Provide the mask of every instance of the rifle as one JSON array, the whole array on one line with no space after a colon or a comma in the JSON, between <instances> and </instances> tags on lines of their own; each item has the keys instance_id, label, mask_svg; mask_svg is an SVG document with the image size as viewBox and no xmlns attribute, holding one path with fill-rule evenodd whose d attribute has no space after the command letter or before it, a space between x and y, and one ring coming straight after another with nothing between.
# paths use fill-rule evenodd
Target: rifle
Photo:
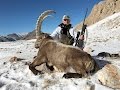
<instances>
[{"instance_id":1,"label":"rifle","mask_svg":"<svg viewBox=\"0 0 120 90\"><path fill-rule=\"evenodd\" d=\"M83 48L84 40L80 40L79 37L80 35L84 35L85 34L85 30L87 26L85 23L86 16L87 16L88 9L87 7L86 11L83 23L82 28L81 34L80 32L77 32L76 41L75 47L76 46L77 46L81 48Z\"/></svg>"}]
</instances>

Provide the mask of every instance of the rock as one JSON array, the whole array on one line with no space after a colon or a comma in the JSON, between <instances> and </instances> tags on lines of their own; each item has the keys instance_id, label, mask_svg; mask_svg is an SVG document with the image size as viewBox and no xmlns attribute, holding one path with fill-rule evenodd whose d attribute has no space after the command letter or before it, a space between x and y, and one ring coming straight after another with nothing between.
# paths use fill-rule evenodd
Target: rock
<instances>
[{"instance_id":1,"label":"rock","mask_svg":"<svg viewBox=\"0 0 120 90\"><path fill-rule=\"evenodd\" d=\"M13 57L11 57L9 61L12 62L16 62L17 61L17 57L15 56Z\"/></svg>"},{"instance_id":2,"label":"rock","mask_svg":"<svg viewBox=\"0 0 120 90\"><path fill-rule=\"evenodd\" d=\"M13 57L11 57L9 61L13 63L14 62L20 61L25 59L18 58L15 56Z\"/></svg>"},{"instance_id":3,"label":"rock","mask_svg":"<svg viewBox=\"0 0 120 90\"><path fill-rule=\"evenodd\" d=\"M81 89L79 90L95 90L95 84L91 81L87 80L82 86L81 84Z\"/></svg>"},{"instance_id":4,"label":"rock","mask_svg":"<svg viewBox=\"0 0 120 90\"><path fill-rule=\"evenodd\" d=\"M101 84L115 89L120 89L120 69L118 67L111 64L108 64L104 66L101 70L97 72L97 78Z\"/></svg>"},{"instance_id":5,"label":"rock","mask_svg":"<svg viewBox=\"0 0 120 90\"><path fill-rule=\"evenodd\" d=\"M17 51L16 53L23 53L21 51Z\"/></svg>"},{"instance_id":6,"label":"rock","mask_svg":"<svg viewBox=\"0 0 120 90\"><path fill-rule=\"evenodd\" d=\"M111 57L116 57L116 58L120 57L119 54L111 54Z\"/></svg>"},{"instance_id":7,"label":"rock","mask_svg":"<svg viewBox=\"0 0 120 90\"><path fill-rule=\"evenodd\" d=\"M106 52L100 52L100 54L99 52L97 56L100 57L111 57L110 53Z\"/></svg>"},{"instance_id":8,"label":"rock","mask_svg":"<svg viewBox=\"0 0 120 90\"><path fill-rule=\"evenodd\" d=\"M88 81L85 86L85 90L95 90L95 84L94 84L90 81Z\"/></svg>"},{"instance_id":9,"label":"rock","mask_svg":"<svg viewBox=\"0 0 120 90\"><path fill-rule=\"evenodd\" d=\"M120 0L104 0L100 2L94 6L90 14L86 19L86 23L87 25L91 25L109 16L115 14L113 13L117 13L120 12ZM81 29L82 23L81 23L77 25L76 28L77 30Z\"/></svg>"},{"instance_id":10,"label":"rock","mask_svg":"<svg viewBox=\"0 0 120 90\"><path fill-rule=\"evenodd\" d=\"M100 54L99 52L97 56L100 57L116 57L116 58L120 57L119 54L115 53L117 54L111 54L107 52L100 52Z\"/></svg>"}]
</instances>

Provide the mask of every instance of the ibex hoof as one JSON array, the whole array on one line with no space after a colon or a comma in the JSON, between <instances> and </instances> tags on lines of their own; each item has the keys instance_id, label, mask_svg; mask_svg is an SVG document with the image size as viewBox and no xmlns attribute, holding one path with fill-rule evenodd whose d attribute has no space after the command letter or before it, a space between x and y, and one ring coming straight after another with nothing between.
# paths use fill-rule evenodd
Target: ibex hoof
<instances>
[{"instance_id":1,"label":"ibex hoof","mask_svg":"<svg viewBox=\"0 0 120 90\"><path fill-rule=\"evenodd\" d=\"M42 72L35 69L35 67L33 67L30 63L29 68L33 73L33 74L37 75L40 74L44 74Z\"/></svg>"}]
</instances>

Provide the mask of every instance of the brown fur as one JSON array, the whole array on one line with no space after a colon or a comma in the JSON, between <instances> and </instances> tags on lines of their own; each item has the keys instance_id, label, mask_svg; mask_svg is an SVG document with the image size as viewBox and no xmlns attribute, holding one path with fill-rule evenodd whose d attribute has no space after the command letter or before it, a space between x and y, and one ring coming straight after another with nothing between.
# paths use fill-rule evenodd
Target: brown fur
<instances>
[{"instance_id":1,"label":"brown fur","mask_svg":"<svg viewBox=\"0 0 120 90\"><path fill-rule=\"evenodd\" d=\"M40 65L44 63L49 63L56 67L56 68L62 72L69 72L70 67L71 68L77 73L82 74L82 76L84 76L89 72L98 70L98 67L96 63L89 54L76 47L71 46L62 44L53 40L49 35L45 34L41 34L37 40L35 45L37 49L38 47L39 49L37 56L33 62L29 67L34 74L37 74L38 71L35 70L35 67Z\"/></svg>"},{"instance_id":2,"label":"brown fur","mask_svg":"<svg viewBox=\"0 0 120 90\"><path fill-rule=\"evenodd\" d=\"M40 49L39 50L37 56L33 62L33 63L29 65L30 70L35 74L37 74L39 71L35 69L35 67L40 65L44 63L46 63L47 66L48 64L48 68L52 66L59 71L63 72L67 72L67 73L65 76L65 77L69 77L68 75L70 75L70 77L74 74L75 73L79 73L74 75L76 75L75 77L80 75L85 76L86 74L87 73L95 71L97 71L98 67L96 63L92 58L90 55L78 48L73 47L68 45L66 45L56 42L47 34L41 33L42 32L41 29L42 24L43 20L49 16L49 14L54 13L56 13L52 10L46 10L48 11L44 11L39 17L37 21L36 28L36 36L37 40L35 44L35 47ZM70 74L68 72L72 72L73 74Z\"/></svg>"}]
</instances>

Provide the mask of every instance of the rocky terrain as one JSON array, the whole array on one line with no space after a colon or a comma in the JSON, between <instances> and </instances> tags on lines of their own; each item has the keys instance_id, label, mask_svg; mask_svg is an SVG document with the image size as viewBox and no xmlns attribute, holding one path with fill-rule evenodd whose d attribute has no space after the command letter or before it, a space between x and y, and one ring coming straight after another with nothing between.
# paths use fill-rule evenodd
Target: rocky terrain
<instances>
[{"instance_id":1,"label":"rocky terrain","mask_svg":"<svg viewBox=\"0 0 120 90\"><path fill-rule=\"evenodd\" d=\"M91 11L91 12L86 19L86 23L88 26L93 24L107 17L108 16L109 16L115 13L120 12L120 0L104 0L95 5ZM81 29L82 23L83 22L79 23L80 24L76 25L76 29L79 30Z\"/></svg>"}]
</instances>

